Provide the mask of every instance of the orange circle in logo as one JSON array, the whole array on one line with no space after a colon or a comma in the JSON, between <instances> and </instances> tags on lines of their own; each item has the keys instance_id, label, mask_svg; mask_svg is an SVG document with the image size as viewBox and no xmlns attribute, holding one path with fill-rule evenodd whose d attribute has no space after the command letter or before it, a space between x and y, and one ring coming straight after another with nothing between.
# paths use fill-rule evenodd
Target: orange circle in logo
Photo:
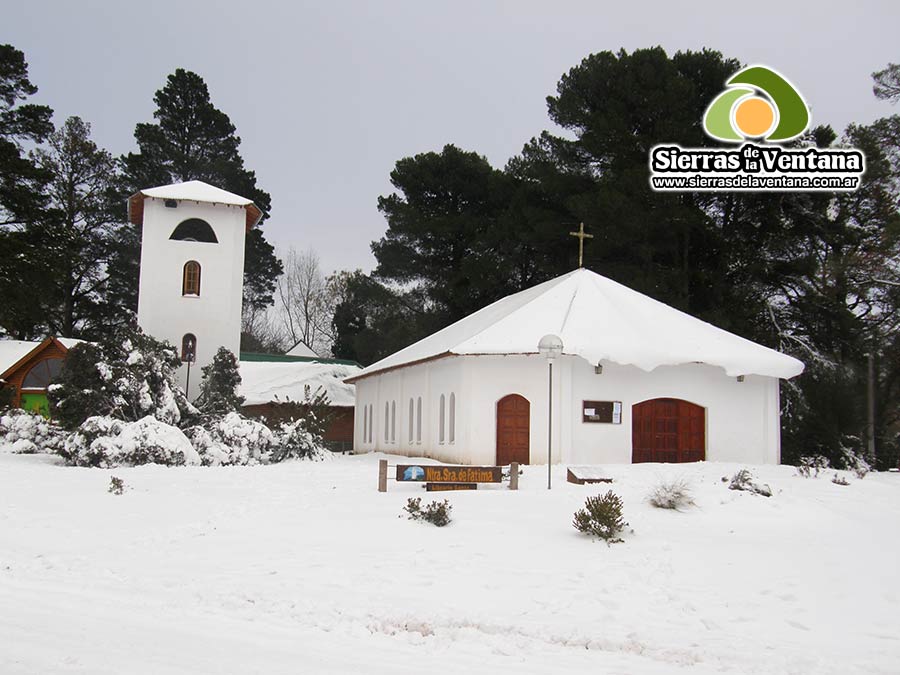
<instances>
[{"instance_id":1,"label":"orange circle in logo","mask_svg":"<svg viewBox=\"0 0 900 675\"><path fill-rule=\"evenodd\" d=\"M775 114L772 105L767 101L758 97L752 97L741 102L735 111L735 124L740 132L749 137L756 137L761 136L770 129L773 123Z\"/></svg>"}]
</instances>

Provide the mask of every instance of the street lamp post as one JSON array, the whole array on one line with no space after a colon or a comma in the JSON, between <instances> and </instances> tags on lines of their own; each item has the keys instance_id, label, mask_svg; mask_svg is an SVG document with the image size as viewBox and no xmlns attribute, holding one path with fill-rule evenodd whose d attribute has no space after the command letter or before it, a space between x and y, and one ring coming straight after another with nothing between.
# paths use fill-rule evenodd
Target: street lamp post
<instances>
[{"instance_id":1,"label":"street lamp post","mask_svg":"<svg viewBox=\"0 0 900 675\"><path fill-rule=\"evenodd\" d=\"M538 352L547 359L548 365L548 490L551 489L552 449L552 405L553 391L552 387L553 371L553 361L562 354L563 346L563 342L559 336L552 334L548 334L541 338L538 345Z\"/></svg>"}]
</instances>

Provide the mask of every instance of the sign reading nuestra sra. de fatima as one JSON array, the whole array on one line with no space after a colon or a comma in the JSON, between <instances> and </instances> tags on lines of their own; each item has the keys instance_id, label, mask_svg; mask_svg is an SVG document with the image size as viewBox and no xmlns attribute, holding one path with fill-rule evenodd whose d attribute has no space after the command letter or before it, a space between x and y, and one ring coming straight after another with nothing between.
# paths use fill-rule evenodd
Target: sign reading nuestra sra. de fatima
<instances>
[{"instance_id":1,"label":"sign reading nuestra sra. de fatima","mask_svg":"<svg viewBox=\"0 0 900 675\"><path fill-rule=\"evenodd\" d=\"M858 189L865 168L865 156L855 148L818 148L805 143L782 148L779 144L795 140L805 132L810 122L808 107L798 90L781 75L770 68L758 65L743 69L729 79L725 90L710 103L703 118L704 129L711 138L728 143L741 144L735 148L684 148L675 144L659 144L650 151L651 188L657 191L851 191Z\"/></svg>"},{"instance_id":2,"label":"sign reading nuestra sra. de fatima","mask_svg":"<svg viewBox=\"0 0 900 675\"><path fill-rule=\"evenodd\" d=\"M466 483L499 483L502 479L502 469L498 466L455 466L433 465L396 465L396 480L400 482Z\"/></svg>"}]
</instances>

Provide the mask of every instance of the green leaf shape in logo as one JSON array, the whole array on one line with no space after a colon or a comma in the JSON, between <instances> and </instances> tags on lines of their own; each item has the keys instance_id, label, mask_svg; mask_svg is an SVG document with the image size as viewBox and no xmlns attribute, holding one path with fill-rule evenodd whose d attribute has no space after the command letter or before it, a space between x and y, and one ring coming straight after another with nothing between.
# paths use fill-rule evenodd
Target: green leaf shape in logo
<instances>
[{"instance_id":1,"label":"green leaf shape in logo","mask_svg":"<svg viewBox=\"0 0 900 675\"><path fill-rule=\"evenodd\" d=\"M741 141L745 139L733 129L731 121L731 110L737 100L755 92L750 89L741 88L725 89L708 107L704 117L704 127L709 135L720 140L729 141Z\"/></svg>"},{"instance_id":2,"label":"green leaf shape in logo","mask_svg":"<svg viewBox=\"0 0 900 675\"><path fill-rule=\"evenodd\" d=\"M774 131L765 140L778 141L789 140L798 136L803 133L809 123L809 113L806 103L794 87L780 75L772 70L763 66L751 66L737 73L727 82L728 86L743 84L752 86L766 93L777 106L779 122Z\"/></svg>"}]
</instances>

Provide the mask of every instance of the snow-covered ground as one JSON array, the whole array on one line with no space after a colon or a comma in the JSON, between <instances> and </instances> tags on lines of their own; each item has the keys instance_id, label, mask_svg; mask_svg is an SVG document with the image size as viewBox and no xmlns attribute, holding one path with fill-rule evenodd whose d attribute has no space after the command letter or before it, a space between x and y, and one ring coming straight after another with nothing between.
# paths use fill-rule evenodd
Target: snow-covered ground
<instances>
[{"instance_id":1,"label":"snow-covered ground","mask_svg":"<svg viewBox=\"0 0 900 675\"><path fill-rule=\"evenodd\" d=\"M428 495L418 485L390 483L386 494L376 492L377 456L336 457L322 462L250 467L82 469L60 466L53 457L0 454L0 673L267 673L817 673L897 673L900 662L900 538L900 474L873 474L844 488L830 482L831 472L816 479L801 479L790 466L753 467L756 476L776 491L772 499L728 490L720 479L741 467L721 464L607 466L633 531L613 547L584 537L571 526L572 514L588 497L609 487L565 484L563 467L555 469L553 491L546 491L546 467L526 467L519 492L495 489ZM679 513L654 509L643 499L660 478L684 477L693 487L696 506ZM452 500L454 522L443 530L399 517L409 496ZM126 492L119 497L106 491L112 474L125 480Z\"/></svg>"}]
</instances>

